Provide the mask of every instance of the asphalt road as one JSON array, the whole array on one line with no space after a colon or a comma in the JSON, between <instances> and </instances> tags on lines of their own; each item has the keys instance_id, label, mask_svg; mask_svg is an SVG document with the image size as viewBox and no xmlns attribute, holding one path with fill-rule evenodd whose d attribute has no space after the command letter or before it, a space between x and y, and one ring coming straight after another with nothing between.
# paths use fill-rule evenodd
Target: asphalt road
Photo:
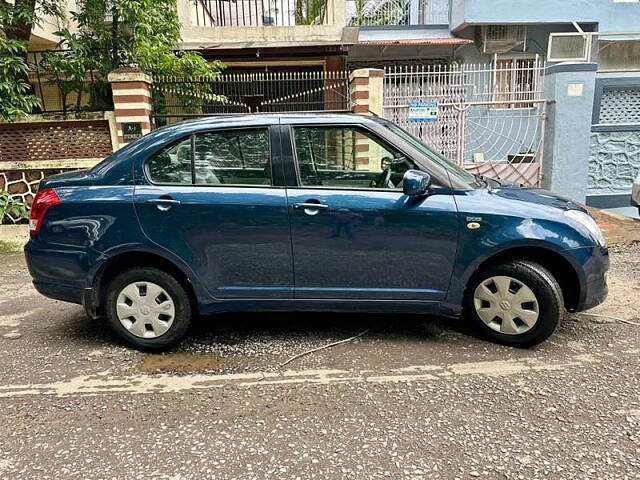
<instances>
[{"instance_id":1,"label":"asphalt road","mask_svg":"<svg viewBox=\"0 0 640 480\"><path fill-rule=\"evenodd\" d=\"M167 355L148 355L120 346L103 324L86 320L80 307L42 298L33 289L20 254L0 255L0 479L126 478L215 479L369 479L484 478L491 479L582 478L607 479L640 478L640 327L606 318L568 315L553 338L534 349L518 350L491 344L471 336L463 321L400 315L276 314L226 315L201 320L186 345ZM613 249L609 301L592 312L640 323L640 245ZM297 359L282 369L278 365L295 354L368 330L360 339Z\"/></svg>"}]
</instances>

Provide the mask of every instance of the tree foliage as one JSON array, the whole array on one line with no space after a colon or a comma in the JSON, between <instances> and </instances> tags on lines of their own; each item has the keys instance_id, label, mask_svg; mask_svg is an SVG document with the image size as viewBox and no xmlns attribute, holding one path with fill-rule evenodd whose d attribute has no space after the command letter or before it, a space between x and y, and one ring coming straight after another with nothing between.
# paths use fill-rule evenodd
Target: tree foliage
<instances>
[{"instance_id":1,"label":"tree foliage","mask_svg":"<svg viewBox=\"0 0 640 480\"><path fill-rule=\"evenodd\" d=\"M175 0L77 0L77 11L71 13L71 21L78 26L76 33L66 28L57 33L60 38L60 45L64 52L46 55L42 63L42 68L56 76L55 82L65 94L75 93L80 94L87 88L82 77L89 71L97 73L97 88L91 91L91 103L95 106L105 102L105 90L102 86L109 72L124 66L136 66L154 77L171 76L187 79L202 76L215 78L224 66L218 61L208 62L197 52L177 52L181 42L180 27Z\"/></svg>"},{"instance_id":2,"label":"tree foliage","mask_svg":"<svg viewBox=\"0 0 640 480\"><path fill-rule=\"evenodd\" d=\"M327 5L326 0L295 0L295 17L296 25L320 25L324 23L326 15ZM276 9L278 4L277 0L276 1Z\"/></svg>"},{"instance_id":3,"label":"tree foliage","mask_svg":"<svg viewBox=\"0 0 640 480\"><path fill-rule=\"evenodd\" d=\"M61 15L58 0L14 0L10 2L6 0L0 0L0 120L7 121L12 121L29 113L40 104L39 99L31 94L31 88L28 79L29 68L26 62L28 40L32 31L44 15Z\"/></svg>"},{"instance_id":4,"label":"tree foliage","mask_svg":"<svg viewBox=\"0 0 640 480\"><path fill-rule=\"evenodd\" d=\"M5 121L12 121L21 117L38 107L40 103L38 98L31 94L31 88L28 82L25 78L28 74L29 69L23 57L26 47L22 42L0 37L0 120Z\"/></svg>"}]
</instances>

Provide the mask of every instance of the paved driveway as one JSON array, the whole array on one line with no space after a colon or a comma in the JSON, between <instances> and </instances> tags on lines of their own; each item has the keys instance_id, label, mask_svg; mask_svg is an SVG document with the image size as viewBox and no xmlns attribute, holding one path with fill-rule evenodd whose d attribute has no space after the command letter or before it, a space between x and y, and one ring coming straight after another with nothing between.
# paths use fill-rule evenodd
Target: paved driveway
<instances>
[{"instance_id":1,"label":"paved driveway","mask_svg":"<svg viewBox=\"0 0 640 480\"><path fill-rule=\"evenodd\" d=\"M463 322L402 315L272 314L228 315L201 320L189 341L179 350L167 355L148 355L121 347L103 324L86 320L80 307L42 298L33 290L20 254L0 255L0 479L111 478L255 478L402 479L449 478L528 479L541 478L640 478L640 326L580 315L568 315L554 337L536 349L518 350L487 343L470 335ZM594 312L640 323L640 245L613 248L610 299ZM368 330L359 340L299 358L283 368L277 366L292 355Z\"/></svg>"}]
</instances>

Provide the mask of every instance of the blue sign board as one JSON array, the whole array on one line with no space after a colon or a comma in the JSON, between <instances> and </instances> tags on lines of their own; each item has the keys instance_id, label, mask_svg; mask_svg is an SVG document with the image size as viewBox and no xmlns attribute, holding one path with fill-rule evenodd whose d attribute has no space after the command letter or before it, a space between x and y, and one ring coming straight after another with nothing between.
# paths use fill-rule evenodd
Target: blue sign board
<instances>
[{"instance_id":1,"label":"blue sign board","mask_svg":"<svg viewBox=\"0 0 640 480\"><path fill-rule=\"evenodd\" d=\"M435 122L438 120L439 112L439 106L437 101L426 101L414 100L409 103L409 107L408 120L411 122Z\"/></svg>"}]
</instances>

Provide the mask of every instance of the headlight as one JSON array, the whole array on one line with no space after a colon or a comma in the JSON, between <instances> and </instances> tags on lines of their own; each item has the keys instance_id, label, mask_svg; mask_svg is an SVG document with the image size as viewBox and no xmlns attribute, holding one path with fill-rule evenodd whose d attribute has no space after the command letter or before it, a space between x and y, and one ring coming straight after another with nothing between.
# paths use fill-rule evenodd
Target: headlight
<instances>
[{"instance_id":1,"label":"headlight","mask_svg":"<svg viewBox=\"0 0 640 480\"><path fill-rule=\"evenodd\" d=\"M576 222L588 236L595 240L600 246L606 246L606 241L600 228L594 219L588 214L582 211L576 210L568 210L563 213Z\"/></svg>"}]
</instances>

